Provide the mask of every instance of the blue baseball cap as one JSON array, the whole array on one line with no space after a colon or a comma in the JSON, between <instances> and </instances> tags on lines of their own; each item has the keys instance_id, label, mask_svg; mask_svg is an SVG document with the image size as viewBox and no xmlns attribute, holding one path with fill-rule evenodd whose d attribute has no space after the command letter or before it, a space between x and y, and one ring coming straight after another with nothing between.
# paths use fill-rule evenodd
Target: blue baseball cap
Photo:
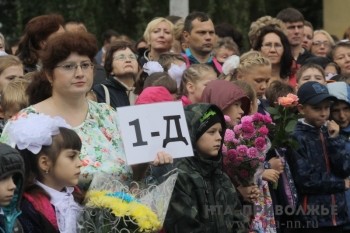
<instances>
[{"instance_id":1,"label":"blue baseball cap","mask_svg":"<svg viewBox=\"0 0 350 233\"><path fill-rule=\"evenodd\" d=\"M310 81L305 83L298 89L297 95L299 99L299 103L301 104L305 104L316 105L323 101L323 100L328 99L334 101L338 100L337 99L337 98L329 94L329 92L326 86L314 81Z\"/></svg>"}]
</instances>

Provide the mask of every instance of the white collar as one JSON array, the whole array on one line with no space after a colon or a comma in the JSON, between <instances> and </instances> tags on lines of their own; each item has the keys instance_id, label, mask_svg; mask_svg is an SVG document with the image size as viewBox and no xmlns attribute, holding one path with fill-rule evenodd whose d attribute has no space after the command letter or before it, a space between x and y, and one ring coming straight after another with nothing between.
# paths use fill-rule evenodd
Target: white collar
<instances>
[{"instance_id":1,"label":"white collar","mask_svg":"<svg viewBox=\"0 0 350 233\"><path fill-rule=\"evenodd\" d=\"M41 187L49 194L50 198L50 202L55 208L56 217L60 233L67 233L76 232L76 226L77 218L82 208L78 203L76 203L72 194L74 190L74 187L66 187L64 192L60 192L38 181L34 182Z\"/></svg>"},{"instance_id":2,"label":"white collar","mask_svg":"<svg viewBox=\"0 0 350 233\"><path fill-rule=\"evenodd\" d=\"M55 204L59 203L62 200L67 196L71 195L73 193L74 189L74 187L65 187L65 191L61 192L58 191L38 181L35 181L35 183L44 189L49 195L51 199L50 200L51 204L55 206Z\"/></svg>"}]
</instances>

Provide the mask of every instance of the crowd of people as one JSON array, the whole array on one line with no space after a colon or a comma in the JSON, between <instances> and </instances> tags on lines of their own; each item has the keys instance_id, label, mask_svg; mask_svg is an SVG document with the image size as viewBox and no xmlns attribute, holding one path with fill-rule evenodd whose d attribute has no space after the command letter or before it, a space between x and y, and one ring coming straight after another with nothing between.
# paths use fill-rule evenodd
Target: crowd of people
<instances>
[{"instance_id":1,"label":"crowd of people","mask_svg":"<svg viewBox=\"0 0 350 233\"><path fill-rule=\"evenodd\" d=\"M163 225L156 232L208 232L325 233L350 232L350 37L346 32L342 41L322 29L315 30L298 9L286 7L274 17L264 16L252 22L248 36L251 49L245 53L242 48L242 36L233 26L226 23L216 25L205 12L192 12L185 18L173 16L155 18L148 23L141 40L136 41L109 28L103 35L103 46L99 50L96 37L80 22L66 22L61 15L51 14L34 17L26 24L17 48L10 48L0 33L0 233L83 232L77 223L86 200L85 195L96 174L106 173L111 179L126 183L162 176L174 168L178 175ZM194 156L175 159L161 147L152 162L128 166L117 113L119 107L172 101L179 101L183 104ZM258 151L263 157L260 168L254 172L254 183L237 176L230 165L239 156L254 157L258 152L242 148L245 142L237 140L234 151L226 141L248 128L247 124L258 119L272 127L253 132L268 142ZM274 144L280 136L275 130L283 118L290 120L293 115L298 118L283 127L285 145ZM276 116L276 109L284 104L279 100L289 97L294 99L288 105L292 110L290 115Z\"/></svg>"}]
</instances>

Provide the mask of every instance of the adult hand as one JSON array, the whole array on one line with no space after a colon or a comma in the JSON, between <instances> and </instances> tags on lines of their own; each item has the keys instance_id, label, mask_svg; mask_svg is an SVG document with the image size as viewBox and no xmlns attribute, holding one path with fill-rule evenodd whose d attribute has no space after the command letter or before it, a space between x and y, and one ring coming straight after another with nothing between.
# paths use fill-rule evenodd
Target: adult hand
<instances>
[{"instance_id":1,"label":"adult hand","mask_svg":"<svg viewBox=\"0 0 350 233\"><path fill-rule=\"evenodd\" d=\"M279 178L279 174L280 174L279 172L273 169L265 169L265 170L262 175L262 178L267 181L275 183L277 182Z\"/></svg>"},{"instance_id":2,"label":"adult hand","mask_svg":"<svg viewBox=\"0 0 350 233\"><path fill-rule=\"evenodd\" d=\"M279 172L280 173L282 173L284 170L284 165L281 159L281 158L276 157L272 157L268 162L270 163L272 169L273 169Z\"/></svg>"},{"instance_id":3,"label":"adult hand","mask_svg":"<svg viewBox=\"0 0 350 233\"><path fill-rule=\"evenodd\" d=\"M158 152L156 157L154 161L152 163L153 166L158 166L162 165L169 164L173 163L173 159L171 155L163 151L159 152Z\"/></svg>"}]
</instances>

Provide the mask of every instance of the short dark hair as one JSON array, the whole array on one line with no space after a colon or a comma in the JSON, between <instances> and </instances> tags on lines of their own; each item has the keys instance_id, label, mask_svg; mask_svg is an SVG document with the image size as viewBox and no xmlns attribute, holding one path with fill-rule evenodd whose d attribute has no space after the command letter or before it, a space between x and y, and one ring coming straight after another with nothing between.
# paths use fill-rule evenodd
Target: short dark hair
<instances>
[{"instance_id":1,"label":"short dark hair","mask_svg":"<svg viewBox=\"0 0 350 233\"><path fill-rule=\"evenodd\" d=\"M116 41L111 43L108 49L107 50L105 57L105 62L104 67L106 71L107 74L109 74L112 72L113 68L112 66L113 62L113 55L115 51L124 50L127 48L128 48L136 55L137 53L134 48L133 44L132 44L129 42L122 40L118 40Z\"/></svg>"},{"instance_id":2,"label":"short dark hair","mask_svg":"<svg viewBox=\"0 0 350 233\"><path fill-rule=\"evenodd\" d=\"M192 28L193 28L192 23L195 19L199 20L200 22L204 22L210 20L210 18L206 13L202 12L195 11L191 13L185 18L184 27L184 31L191 32Z\"/></svg>"},{"instance_id":3,"label":"short dark hair","mask_svg":"<svg viewBox=\"0 0 350 233\"><path fill-rule=\"evenodd\" d=\"M271 82L267 89L266 88L265 95L268 102L269 106L275 106L278 99L278 97L282 97L285 96L290 93L294 93L294 91L292 87L286 83L285 83L280 80L276 80L272 82Z\"/></svg>"},{"instance_id":4,"label":"short dark hair","mask_svg":"<svg viewBox=\"0 0 350 233\"><path fill-rule=\"evenodd\" d=\"M121 35L116 31L112 29L107 29L109 30L104 31L102 35L103 43L108 42L106 43L110 43L110 40L113 36L118 37Z\"/></svg>"},{"instance_id":5,"label":"short dark hair","mask_svg":"<svg viewBox=\"0 0 350 233\"><path fill-rule=\"evenodd\" d=\"M64 32L54 37L48 41L47 49L42 53L43 70L51 74L58 63L66 59L71 53L75 52L81 55L87 55L92 62L98 50L97 45L97 41L94 35L90 33L86 32Z\"/></svg>"},{"instance_id":6,"label":"short dark hair","mask_svg":"<svg viewBox=\"0 0 350 233\"><path fill-rule=\"evenodd\" d=\"M285 23L287 22L288 23L303 22L304 22L304 17L302 13L298 10L290 7L291 8L286 8L282 10L277 14L276 18L279 19Z\"/></svg>"},{"instance_id":7,"label":"short dark hair","mask_svg":"<svg viewBox=\"0 0 350 233\"><path fill-rule=\"evenodd\" d=\"M243 37L242 33L235 29L232 24L226 23L223 23L215 25L215 32L217 35L217 36L222 38L225 37L231 37L236 44L237 44L239 48L242 48L242 43Z\"/></svg>"}]
</instances>

